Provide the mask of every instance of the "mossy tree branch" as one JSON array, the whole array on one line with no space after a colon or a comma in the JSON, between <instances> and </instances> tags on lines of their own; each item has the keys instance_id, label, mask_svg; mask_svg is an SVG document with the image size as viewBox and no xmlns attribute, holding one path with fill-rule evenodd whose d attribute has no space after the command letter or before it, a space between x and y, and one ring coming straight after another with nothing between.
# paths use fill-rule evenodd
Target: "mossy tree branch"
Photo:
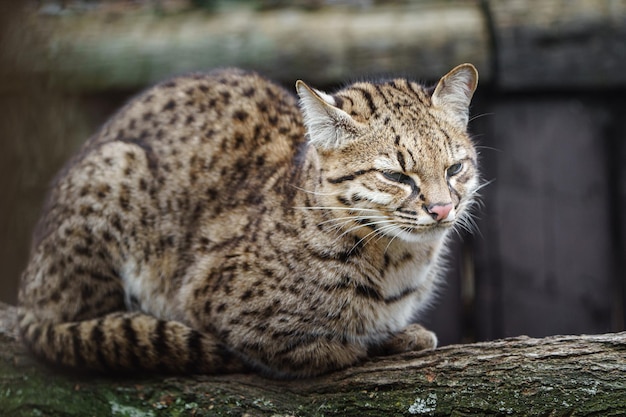
<instances>
[{"instance_id":1,"label":"mossy tree branch","mask_svg":"<svg viewBox=\"0 0 626 417\"><path fill-rule=\"evenodd\" d=\"M291 381L272 381L254 374L238 375L171 377L136 375L121 378L68 375L34 361L16 340L13 330L15 308L0 305L0 409L12 416L79 416L92 415L137 416L202 416L225 415L274 416L379 416L383 415L466 416L534 415L541 416L568 416L575 415L618 416L626 412L626 333L586 336L560 336L541 339L522 337L490 342L444 347L428 353L414 353L385 358L376 358L362 365L314 379Z\"/></svg>"}]
</instances>

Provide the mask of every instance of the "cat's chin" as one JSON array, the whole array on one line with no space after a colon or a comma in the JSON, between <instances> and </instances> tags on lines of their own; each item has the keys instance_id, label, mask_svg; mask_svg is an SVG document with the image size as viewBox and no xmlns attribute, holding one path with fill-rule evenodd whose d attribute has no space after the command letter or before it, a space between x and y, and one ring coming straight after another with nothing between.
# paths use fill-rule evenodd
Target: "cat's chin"
<instances>
[{"instance_id":1,"label":"cat's chin","mask_svg":"<svg viewBox=\"0 0 626 417\"><path fill-rule=\"evenodd\" d=\"M405 230L396 233L396 238L409 242L416 243L427 243L443 239L451 229L450 225L444 224L436 226L424 229L424 228L409 230L411 231Z\"/></svg>"}]
</instances>

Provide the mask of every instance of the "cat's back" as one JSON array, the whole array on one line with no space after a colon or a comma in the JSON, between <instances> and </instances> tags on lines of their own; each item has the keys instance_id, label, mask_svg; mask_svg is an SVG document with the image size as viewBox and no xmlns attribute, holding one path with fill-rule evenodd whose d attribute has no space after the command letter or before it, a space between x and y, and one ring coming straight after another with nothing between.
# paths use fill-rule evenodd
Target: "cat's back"
<instances>
[{"instance_id":1,"label":"cat's back","mask_svg":"<svg viewBox=\"0 0 626 417\"><path fill-rule=\"evenodd\" d=\"M146 295L136 299L152 300L147 309L165 314L172 309L172 295L198 249L203 245L199 230L206 227L220 231L225 228L232 234L244 233L233 226L233 216L262 212L264 203L259 191L278 178L282 181L292 172L299 151L305 142L304 128L295 98L281 87L254 73L233 68L172 78L141 93L122 108L93 136L87 141L54 180L33 240L32 261L24 274L21 300L24 305L45 305L52 317L58 314L53 306L68 306L69 312L74 310L72 296L55 296L52 303L47 292L35 289L77 287L74 293L84 292L91 298L102 296L86 280L75 276L99 276L108 283L103 291L116 292L121 290L115 277L121 277L127 306L135 304L135 293ZM71 317L90 316L104 306L92 306L83 312L77 304ZM103 299L119 300L123 297L107 297ZM154 277L170 278L162 281Z\"/></svg>"},{"instance_id":2,"label":"cat's back","mask_svg":"<svg viewBox=\"0 0 626 417\"><path fill-rule=\"evenodd\" d=\"M156 85L138 95L112 117L83 147L59 174L50 192L45 216L38 229L40 237L58 226L59 219L67 219L71 206L80 206L81 216L96 212L112 215L115 224L124 223L124 218L135 217L145 226L150 223L174 221L172 215L184 219L193 218L194 211L213 205L237 205L250 199L249 195L238 195L237 190L250 190L278 172L289 171L299 149L304 142L304 128L295 97L283 88L255 73L237 69L220 69L205 73L197 73L176 77Z\"/></svg>"},{"instance_id":3,"label":"cat's back","mask_svg":"<svg viewBox=\"0 0 626 417\"><path fill-rule=\"evenodd\" d=\"M214 156L216 160L200 162L204 171L220 158L237 163L242 156L249 157L254 153L258 157L257 166L263 166L266 158L277 160L291 157L294 149L304 138L301 116L294 96L278 85L253 72L236 69L220 69L205 73L196 73L170 79L147 90L132 100L113 117L86 145L87 149L94 149L104 143L114 141L136 144L153 158L151 164L158 164L158 168L168 173L180 172L193 156L208 158ZM189 175L199 174L190 168ZM198 165L198 161L194 159L193 165Z\"/></svg>"}]
</instances>

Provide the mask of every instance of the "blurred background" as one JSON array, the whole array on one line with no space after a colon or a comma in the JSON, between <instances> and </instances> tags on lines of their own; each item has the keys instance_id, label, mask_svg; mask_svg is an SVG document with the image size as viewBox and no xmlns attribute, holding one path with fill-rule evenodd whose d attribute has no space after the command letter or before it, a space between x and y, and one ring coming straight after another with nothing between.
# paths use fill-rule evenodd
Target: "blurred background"
<instances>
[{"instance_id":1,"label":"blurred background","mask_svg":"<svg viewBox=\"0 0 626 417\"><path fill-rule=\"evenodd\" d=\"M175 74L226 66L237 66L256 70L292 89L296 78L328 91L358 78L399 75L433 84L457 63L475 63L482 77L472 107L471 131L480 150L484 180L493 182L483 190L483 206L477 213L478 232L455 240L450 256L448 277L436 304L422 321L437 331L443 344L483 340L525 334L538 337L555 334L597 333L624 330L626 310L626 0L472 0L458 1L308 0L204 1L200 0L28 1L0 4L0 301L15 303L19 276L27 260L30 236L41 207L47 185L69 155L130 97L154 82Z\"/></svg>"}]
</instances>

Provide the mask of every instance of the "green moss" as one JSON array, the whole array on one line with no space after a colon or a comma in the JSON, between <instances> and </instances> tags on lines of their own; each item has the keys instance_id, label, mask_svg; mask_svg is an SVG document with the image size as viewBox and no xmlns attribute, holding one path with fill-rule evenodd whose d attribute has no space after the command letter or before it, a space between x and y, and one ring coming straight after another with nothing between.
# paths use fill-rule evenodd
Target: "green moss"
<instances>
[{"instance_id":1,"label":"green moss","mask_svg":"<svg viewBox=\"0 0 626 417\"><path fill-rule=\"evenodd\" d=\"M36 373L27 371L22 374L18 374L10 367L0 366L2 377L0 381L0 409L11 415L16 417L37 415L48 416L77 416L93 415L97 416L111 414L111 410L107 402L96 396L86 395L80 391L80 387L60 378L49 378L45 376L40 376Z\"/></svg>"}]
</instances>

